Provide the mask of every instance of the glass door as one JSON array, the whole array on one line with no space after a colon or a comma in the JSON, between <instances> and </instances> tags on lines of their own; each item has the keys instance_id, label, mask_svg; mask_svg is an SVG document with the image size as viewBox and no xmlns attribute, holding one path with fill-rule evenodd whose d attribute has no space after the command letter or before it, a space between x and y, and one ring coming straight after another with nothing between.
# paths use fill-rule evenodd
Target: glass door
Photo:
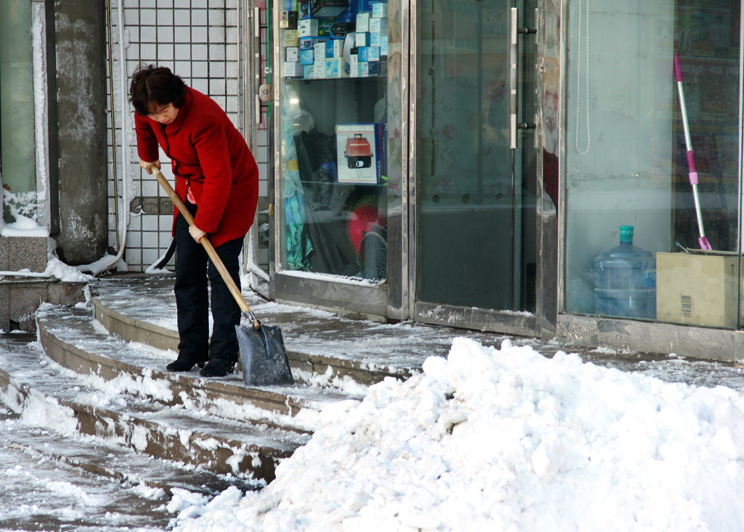
<instances>
[{"instance_id":1,"label":"glass door","mask_svg":"<svg viewBox=\"0 0 744 532\"><path fill-rule=\"evenodd\" d=\"M537 155L535 131L536 115L536 1L520 1L504 4L471 0L453 2L420 2L417 11L417 46L415 131L416 163L416 199L415 297L417 319L468 327L476 325L456 309L468 308L489 311L535 311L537 258L536 248ZM432 308L444 309L444 314L430 320Z\"/></svg>"}]
</instances>

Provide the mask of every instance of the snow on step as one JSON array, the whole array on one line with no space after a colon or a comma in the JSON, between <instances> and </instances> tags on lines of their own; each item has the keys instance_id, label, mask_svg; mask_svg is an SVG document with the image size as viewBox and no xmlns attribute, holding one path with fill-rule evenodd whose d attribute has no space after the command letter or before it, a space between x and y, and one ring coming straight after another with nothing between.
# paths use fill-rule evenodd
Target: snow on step
<instances>
[{"instance_id":1,"label":"snow on step","mask_svg":"<svg viewBox=\"0 0 744 532\"><path fill-rule=\"evenodd\" d=\"M408 323L384 324L363 320L344 318L326 311L264 300L248 290L243 295L255 313L263 323L281 327L295 379L308 383L338 387L348 391L352 381L368 386L390 376L403 379L420 372L421 365L428 355L447 356L453 337L465 335L489 344L499 339L492 334ZM176 338L176 310L172 279L130 278L107 278L92 285L93 302L100 320L104 323L109 315L113 322L132 320L143 322L161 331L171 331L171 337Z\"/></svg>"},{"instance_id":2,"label":"snow on step","mask_svg":"<svg viewBox=\"0 0 744 532\"><path fill-rule=\"evenodd\" d=\"M34 426L6 416L1 417L4 423L13 423L12 430L4 431L0 438L0 447L18 449L30 455L43 456L87 472L116 480L130 486L141 486L151 489L161 489L168 494L172 493L174 488L186 489L210 495L217 494L231 486L236 486L245 491L258 489L263 484L250 480L246 481L234 476L216 475L203 469L158 459L131 449L114 445L90 436L75 434L63 437L58 433Z\"/></svg>"},{"instance_id":3,"label":"snow on step","mask_svg":"<svg viewBox=\"0 0 744 532\"><path fill-rule=\"evenodd\" d=\"M48 360L37 344L12 353L0 353L0 400L27 421L58 432L63 435L87 434L158 457L203 467L218 474L243 474L271 481L278 461L288 456L309 438L307 434L279 430L229 419L217 419L207 411L189 411L181 406L171 407L149 400L90 386L78 375Z\"/></svg>"},{"instance_id":4,"label":"snow on step","mask_svg":"<svg viewBox=\"0 0 744 532\"><path fill-rule=\"evenodd\" d=\"M161 350L139 343L127 342L111 334L92 318L90 310L84 307L72 308L43 305L37 313L37 325L41 342L49 357L64 366L88 377L88 384L101 388L117 388L122 392L149 398L170 405L180 405L189 410L244 421L248 420L283 429L309 433L314 428L319 410L334 401L360 398L359 396L303 386L247 387L238 373L225 378L209 379L200 377L197 371L178 373L163 371L165 365L176 358L175 352Z\"/></svg>"}]
</instances>

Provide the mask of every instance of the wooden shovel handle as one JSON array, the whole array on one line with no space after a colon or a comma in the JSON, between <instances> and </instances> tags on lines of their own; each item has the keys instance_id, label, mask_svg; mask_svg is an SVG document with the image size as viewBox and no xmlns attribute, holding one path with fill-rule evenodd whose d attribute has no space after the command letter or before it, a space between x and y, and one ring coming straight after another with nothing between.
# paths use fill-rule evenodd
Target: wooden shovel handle
<instances>
[{"instance_id":1,"label":"wooden shovel handle","mask_svg":"<svg viewBox=\"0 0 744 532\"><path fill-rule=\"evenodd\" d=\"M209 257L221 275L241 310L250 314L253 322L253 326L257 329L261 326L255 318L251 309L218 255L215 249L206 236L199 241L204 247ZM153 173L160 184L165 190L181 214L191 227L195 224L193 217L175 191L157 166L152 166Z\"/></svg>"}]
</instances>

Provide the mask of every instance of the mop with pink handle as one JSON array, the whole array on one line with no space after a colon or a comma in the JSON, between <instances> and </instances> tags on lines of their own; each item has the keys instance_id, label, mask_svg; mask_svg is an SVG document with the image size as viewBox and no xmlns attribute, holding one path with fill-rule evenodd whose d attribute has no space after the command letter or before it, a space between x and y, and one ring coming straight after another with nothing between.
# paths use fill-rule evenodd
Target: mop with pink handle
<instances>
[{"instance_id":1,"label":"mop with pink handle","mask_svg":"<svg viewBox=\"0 0 744 532\"><path fill-rule=\"evenodd\" d=\"M689 174L689 179L692 187L696 212L699 231L699 237L698 241L701 249L708 250L712 249L705 235L704 226L702 217L698 187L698 174L696 169L689 128L683 87L682 82L682 70L679 55L674 53L674 75L677 86L683 123Z\"/></svg>"}]
</instances>

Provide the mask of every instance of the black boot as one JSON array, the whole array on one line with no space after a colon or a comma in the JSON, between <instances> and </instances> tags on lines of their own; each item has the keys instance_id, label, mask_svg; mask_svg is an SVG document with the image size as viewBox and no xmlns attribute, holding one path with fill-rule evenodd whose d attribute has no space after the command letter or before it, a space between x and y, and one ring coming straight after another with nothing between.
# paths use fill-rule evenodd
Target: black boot
<instances>
[{"instance_id":1,"label":"black boot","mask_svg":"<svg viewBox=\"0 0 744 532\"><path fill-rule=\"evenodd\" d=\"M236 362L234 361L221 358L211 357L206 366L200 371L200 375L206 377L221 377L233 372Z\"/></svg>"},{"instance_id":2,"label":"black boot","mask_svg":"<svg viewBox=\"0 0 744 532\"><path fill-rule=\"evenodd\" d=\"M195 360L193 359L179 356L177 360L167 365L166 368L168 371L175 372L186 372L191 371L194 365L198 365L202 369L206 363L206 359Z\"/></svg>"}]
</instances>

